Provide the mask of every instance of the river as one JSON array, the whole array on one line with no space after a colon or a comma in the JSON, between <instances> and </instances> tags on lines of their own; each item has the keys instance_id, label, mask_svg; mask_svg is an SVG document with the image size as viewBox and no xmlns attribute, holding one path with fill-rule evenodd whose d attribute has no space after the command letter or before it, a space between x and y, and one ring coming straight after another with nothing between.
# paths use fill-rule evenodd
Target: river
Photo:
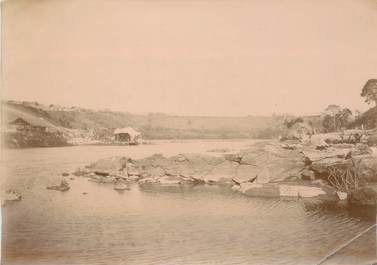
<instances>
[{"instance_id":1,"label":"river","mask_svg":"<svg viewBox=\"0 0 377 265\"><path fill-rule=\"evenodd\" d=\"M15 150L3 150L2 158L2 189L14 188L21 192L23 197L21 201L8 203L2 208L3 225L2 264L95 264L138 265L255 264L313 264L335 248L371 225L375 220L351 213L343 207L325 207L305 200L250 198L217 186L197 186L189 188L167 187L142 189L137 185L131 186L131 190L121 193L114 191L112 185L97 184L78 177L70 181L71 189L64 193L46 190L46 186L61 179L60 173L71 172L100 158L118 155L141 158L158 152L168 156L179 153L202 152L218 148L237 150L247 147L252 141L203 141L157 142L151 145L133 146L80 146L56 148L42 148ZM376 239L374 230L331 259L327 264L355 264L375 258Z\"/></svg>"}]
</instances>

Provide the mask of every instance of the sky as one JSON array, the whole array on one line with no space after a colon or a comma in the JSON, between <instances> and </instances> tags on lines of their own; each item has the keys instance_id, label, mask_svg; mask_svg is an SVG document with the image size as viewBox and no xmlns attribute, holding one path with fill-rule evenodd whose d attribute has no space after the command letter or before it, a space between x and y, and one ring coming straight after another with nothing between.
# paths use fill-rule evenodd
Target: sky
<instances>
[{"instance_id":1,"label":"sky","mask_svg":"<svg viewBox=\"0 0 377 265\"><path fill-rule=\"evenodd\" d=\"M99 109L109 109L140 113L158 112L180 115L204 115L219 116L264 115L287 113L299 115L320 113L328 104L338 104L353 109L366 110L368 106L359 95L367 79L377 78L377 0L270 0L23 0L9 0L2 3L2 64L3 98Z\"/></svg>"}]
</instances>

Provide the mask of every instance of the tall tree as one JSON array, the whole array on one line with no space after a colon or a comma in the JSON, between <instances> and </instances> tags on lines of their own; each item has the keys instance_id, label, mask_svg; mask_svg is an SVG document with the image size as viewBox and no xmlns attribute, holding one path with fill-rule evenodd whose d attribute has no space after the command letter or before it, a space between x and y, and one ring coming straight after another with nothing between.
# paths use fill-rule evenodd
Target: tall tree
<instances>
[{"instance_id":1,"label":"tall tree","mask_svg":"<svg viewBox=\"0 0 377 265\"><path fill-rule=\"evenodd\" d=\"M352 118L352 112L350 109L346 108L341 108L340 106L331 104L324 111L322 116L323 116L322 124L325 130L328 132L338 131L340 128L349 126L350 120L351 116Z\"/></svg>"},{"instance_id":2,"label":"tall tree","mask_svg":"<svg viewBox=\"0 0 377 265\"><path fill-rule=\"evenodd\" d=\"M348 126L350 122L350 118L352 115L352 111L350 109L346 108L343 108L336 116L336 118L338 126L342 127L346 127Z\"/></svg>"},{"instance_id":3,"label":"tall tree","mask_svg":"<svg viewBox=\"0 0 377 265\"><path fill-rule=\"evenodd\" d=\"M377 107L377 79L369 79L364 86L362 90L361 95L363 97L365 97L365 102L369 103L374 102L376 105Z\"/></svg>"},{"instance_id":4,"label":"tall tree","mask_svg":"<svg viewBox=\"0 0 377 265\"><path fill-rule=\"evenodd\" d=\"M342 109L340 106L332 104L331 104L325 109L323 117L324 115L325 119L323 120L326 120L326 125L328 126L327 130L336 131L338 127L337 124L337 115L338 117L342 110ZM329 121L330 117L332 120L332 122Z\"/></svg>"},{"instance_id":5,"label":"tall tree","mask_svg":"<svg viewBox=\"0 0 377 265\"><path fill-rule=\"evenodd\" d=\"M325 115L323 118L322 123L323 127L325 130L325 132L331 132L335 131L334 125L334 121L333 117L329 115Z\"/></svg>"}]
</instances>

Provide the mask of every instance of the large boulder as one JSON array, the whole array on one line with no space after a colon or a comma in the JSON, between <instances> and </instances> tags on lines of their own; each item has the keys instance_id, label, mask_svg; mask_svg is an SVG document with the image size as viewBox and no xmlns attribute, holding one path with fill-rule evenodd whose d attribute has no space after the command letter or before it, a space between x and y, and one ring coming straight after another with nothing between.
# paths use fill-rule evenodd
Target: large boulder
<instances>
[{"instance_id":1,"label":"large boulder","mask_svg":"<svg viewBox=\"0 0 377 265\"><path fill-rule=\"evenodd\" d=\"M159 179L155 177L147 177L145 178L139 179L138 182L140 185L148 184L152 184L159 183Z\"/></svg>"},{"instance_id":2,"label":"large boulder","mask_svg":"<svg viewBox=\"0 0 377 265\"><path fill-rule=\"evenodd\" d=\"M46 188L50 190L54 190L64 192L64 191L68 191L70 188L69 183L65 180L63 179L60 183L59 185L55 185L47 186Z\"/></svg>"},{"instance_id":3,"label":"large boulder","mask_svg":"<svg viewBox=\"0 0 377 265\"><path fill-rule=\"evenodd\" d=\"M175 176L164 176L160 178L159 177L158 181L160 184L165 185L179 185L184 183L184 180L182 178Z\"/></svg>"},{"instance_id":4,"label":"large boulder","mask_svg":"<svg viewBox=\"0 0 377 265\"><path fill-rule=\"evenodd\" d=\"M203 180L207 183L213 184L216 183L223 184L227 183L231 183L232 178L236 175L237 169L239 165L238 163L229 161L224 161L224 162L213 167L213 169L209 171L205 176L204 174Z\"/></svg>"},{"instance_id":5,"label":"large boulder","mask_svg":"<svg viewBox=\"0 0 377 265\"><path fill-rule=\"evenodd\" d=\"M187 153L183 154L180 154L185 157L185 159L191 163L191 164L196 165L205 164L209 165L214 166L225 161L226 160L222 157L220 157L209 155L194 153Z\"/></svg>"},{"instance_id":6,"label":"large boulder","mask_svg":"<svg viewBox=\"0 0 377 265\"><path fill-rule=\"evenodd\" d=\"M315 180L315 175L314 171L308 169L304 169L301 173L301 179L306 180L311 180L311 181Z\"/></svg>"},{"instance_id":7,"label":"large boulder","mask_svg":"<svg viewBox=\"0 0 377 265\"><path fill-rule=\"evenodd\" d=\"M319 155L315 160L313 154L307 157L311 160L309 165L309 169L315 172L316 176L323 177L327 177L329 173L329 168L334 167L340 168L347 169L347 168L357 173L357 175L362 181L371 182L377 182L377 157L373 155L364 155L352 156L346 155L346 157L343 157L338 153L334 155L329 155L328 153L324 153L322 157Z\"/></svg>"},{"instance_id":8,"label":"large boulder","mask_svg":"<svg viewBox=\"0 0 377 265\"><path fill-rule=\"evenodd\" d=\"M310 198L319 196L324 195L326 195L326 193L322 188L318 187L309 186L301 185L285 185L285 184L279 186L280 194L280 196L291 197L295 197Z\"/></svg>"},{"instance_id":9,"label":"large boulder","mask_svg":"<svg viewBox=\"0 0 377 265\"><path fill-rule=\"evenodd\" d=\"M138 160L132 162L139 167L143 168L152 167L161 167L169 165L169 163L171 163L168 158L165 157L161 154L154 154L154 155Z\"/></svg>"},{"instance_id":10,"label":"large boulder","mask_svg":"<svg viewBox=\"0 0 377 265\"><path fill-rule=\"evenodd\" d=\"M150 166L148 167L144 167L141 171L141 175L144 177L161 177L165 175L166 173L166 172L162 167L158 166L152 167L154 166Z\"/></svg>"},{"instance_id":11,"label":"large boulder","mask_svg":"<svg viewBox=\"0 0 377 265\"><path fill-rule=\"evenodd\" d=\"M280 192L279 187L277 184L262 184L246 182L247 183L241 183L239 190L241 193L247 196L256 197L278 197L280 196Z\"/></svg>"},{"instance_id":12,"label":"large boulder","mask_svg":"<svg viewBox=\"0 0 377 265\"><path fill-rule=\"evenodd\" d=\"M128 190L130 189L126 184L121 182L117 182L116 184L115 182L114 189L114 190L121 191Z\"/></svg>"},{"instance_id":13,"label":"large boulder","mask_svg":"<svg viewBox=\"0 0 377 265\"><path fill-rule=\"evenodd\" d=\"M139 160L134 163L139 166L142 175L153 176L161 176L165 175L174 176L182 176L186 177L199 176L203 176L213 169L216 165L220 164L226 160L221 157L216 157L208 155L196 154L180 154L180 155L167 158L160 155L156 155Z\"/></svg>"},{"instance_id":14,"label":"large boulder","mask_svg":"<svg viewBox=\"0 0 377 265\"><path fill-rule=\"evenodd\" d=\"M9 201L20 201L22 199L22 195L17 191L13 190L8 190L3 194L3 198L2 199L4 202Z\"/></svg>"},{"instance_id":15,"label":"large boulder","mask_svg":"<svg viewBox=\"0 0 377 265\"><path fill-rule=\"evenodd\" d=\"M257 176L257 182L265 183L267 182L284 180L293 177L300 177L301 172L305 166L303 154L298 150L293 150L282 148L280 144L276 142L261 142L252 146L248 149L242 152L242 158L240 163L243 165L249 165L249 173L250 177Z\"/></svg>"},{"instance_id":16,"label":"large boulder","mask_svg":"<svg viewBox=\"0 0 377 265\"><path fill-rule=\"evenodd\" d=\"M233 179L238 182L242 183L243 182L247 182L254 181L258 178L260 180L262 179L258 177L260 172L262 171L262 167L260 167L253 165L241 165L236 168L236 170L235 175ZM270 181L269 180L268 178L266 182Z\"/></svg>"},{"instance_id":17,"label":"large boulder","mask_svg":"<svg viewBox=\"0 0 377 265\"><path fill-rule=\"evenodd\" d=\"M331 157L327 157L329 158L324 158L316 161L311 164L310 166L310 170L314 171L318 176L327 176L329 172L329 167L335 167L333 166L342 167L346 167L347 165L351 166L352 162L350 160L346 160L343 158Z\"/></svg>"},{"instance_id":18,"label":"large boulder","mask_svg":"<svg viewBox=\"0 0 377 265\"><path fill-rule=\"evenodd\" d=\"M234 154L233 153L229 154L225 154L223 157L227 160L232 162L241 163L242 157L242 155L238 153Z\"/></svg>"},{"instance_id":19,"label":"large boulder","mask_svg":"<svg viewBox=\"0 0 377 265\"><path fill-rule=\"evenodd\" d=\"M195 174L199 175L201 174L205 174L212 170L214 167L226 161L223 157L217 157L209 155L197 154L193 153L195 154L181 154L186 158L187 164L187 166L193 169Z\"/></svg>"},{"instance_id":20,"label":"large boulder","mask_svg":"<svg viewBox=\"0 0 377 265\"><path fill-rule=\"evenodd\" d=\"M97 172L98 175L102 174L103 175L114 175L121 174L125 173L122 171L126 171L127 164L127 160L129 160L125 157L117 156L116 157L112 157L104 159L101 159L87 166L87 169L91 170L93 172Z\"/></svg>"},{"instance_id":21,"label":"large boulder","mask_svg":"<svg viewBox=\"0 0 377 265\"><path fill-rule=\"evenodd\" d=\"M299 178L302 171L305 167L305 165L303 161L297 157L291 156L293 157L283 157L275 159L269 162L266 167L268 170L264 171L267 175L267 171L271 179L270 182L273 181L280 181L289 179L294 178Z\"/></svg>"},{"instance_id":22,"label":"large boulder","mask_svg":"<svg viewBox=\"0 0 377 265\"><path fill-rule=\"evenodd\" d=\"M83 168L85 169L79 168L76 171L72 172L72 176L73 175L77 177L90 175L89 174L92 172L87 168Z\"/></svg>"},{"instance_id":23,"label":"large boulder","mask_svg":"<svg viewBox=\"0 0 377 265\"><path fill-rule=\"evenodd\" d=\"M371 155L373 154L373 150L367 145L365 144L359 143L350 151L350 155L354 156L367 155Z\"/></svg>"},{"instance_id":24,"label":"large boulder","mask_svg":"<svg viewBox=\"0 0 377 265\"><path fill-rule=\"evenodd\" d=\"M327 195L326 191L320 187L316 187L312 186L291 184L273 183L260 184L256 183L241 183L238 191L248 196L267 197L289 197L306 198L310 198Z\"/></svg>"}]
</instances>

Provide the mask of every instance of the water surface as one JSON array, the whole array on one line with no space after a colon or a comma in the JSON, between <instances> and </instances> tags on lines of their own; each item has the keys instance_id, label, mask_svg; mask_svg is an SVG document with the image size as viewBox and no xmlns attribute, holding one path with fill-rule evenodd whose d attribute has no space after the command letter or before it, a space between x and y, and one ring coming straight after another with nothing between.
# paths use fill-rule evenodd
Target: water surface
<instances>
[{"instance_id":1,"label":"water surface","mask_svg":"<svg viewBox=\"0 0 377 265\"><path fill-rule=\"evenodd\" d=\"M300 200L249 198L216 186L141 188L137 185L132 185L131 190L120 193L113 190L112 186L90 182L83 178L70 179L71 189L64 193L46 190L45 186L61 179L61 172L71 172L97 159L114 155L122 155L139 158L156 153L168 155L190 152L205 152L210 149L221 148L241 149L252 143L251 141L207 141L195 142L188 141L176 143L160 142L154 145L136 146L90 146L13 150L7 150L2 160L7 176L3 181L3 188L17 188L23 195L23 201L7 204L3 209L3 264L145 264L168 265L209 264L313 264L336 247L372 224L375 220L362 218L339 207L330 208ZM332 260L357 262L375 258L375 236L369 234L349 250Z\"/></svg>"}]
</instances>

